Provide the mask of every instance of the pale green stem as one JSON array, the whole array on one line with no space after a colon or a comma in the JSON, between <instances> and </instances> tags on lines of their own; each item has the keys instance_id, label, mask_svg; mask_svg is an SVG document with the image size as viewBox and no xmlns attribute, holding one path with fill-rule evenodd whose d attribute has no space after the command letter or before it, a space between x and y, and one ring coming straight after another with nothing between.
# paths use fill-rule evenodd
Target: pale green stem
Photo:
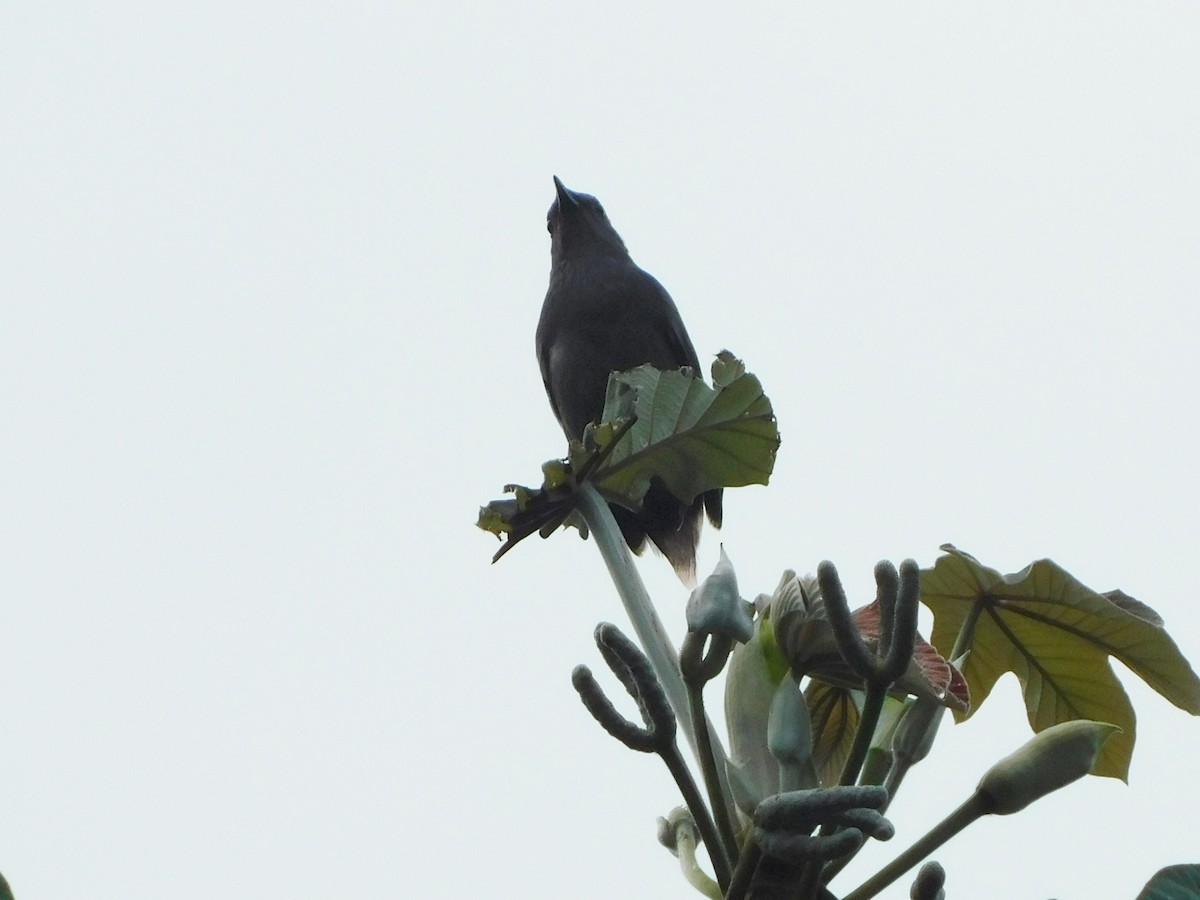
<instances>
[{"instance_id":1,"label":"pale green stem","mask_svg":"<svg viewBox=\"0 0 1200 900\"><path fill-rule=\"evenodd\" d=\"M692 720L688 696L679 668L678 656L653 605L628 548L606 502L591 484L585 482L579 486L580 504L579 509L601 553L640 643L665 691L690 746L699 760L700 755Z\"/></svg>"},{"instance_id":2,"label":"pale green stem","mask_svg":"<svg viewBox=\"0 0 1200 900\"><path fill-rule=\"evenodd\" d=\"M579 510L600 551L639 641L663 687L696 760L704 771L706 757L715 764L727 820L736 820L736 811L728 785L725 767L727 757L722 744L709 723L710 753L701 747L694 726L688 693L681 674L677 654L655 609L634 563L632 555L606 502L589 482L579 485Z\"/></svg>"},{"instance_id":3,"label":"pale green stem","mask_svg":"<svg viewBox=\"0 0 1200 900\"><path fill-rule=\"evenodd\" d=\"M980 795L974 793L970 798L903 853L856 889L845 896L842 900L866 900L877 895L900 877L927 857L943 844L986 813L986 805Z\"/></svg>"},{"instance_id":4,"label":"pale green stem","mask_svg":"<svg viewBox=\"0 0 1200 900\"><path fill-rule=\"evenodd\" d=\"M686 827L676 828L674 837L678 857L683 875L690 885L703 895L711 900L721 900L722 894L720 886L703 871L697 861L695 835L689 822Z\"/></svg>"}]
</instances>

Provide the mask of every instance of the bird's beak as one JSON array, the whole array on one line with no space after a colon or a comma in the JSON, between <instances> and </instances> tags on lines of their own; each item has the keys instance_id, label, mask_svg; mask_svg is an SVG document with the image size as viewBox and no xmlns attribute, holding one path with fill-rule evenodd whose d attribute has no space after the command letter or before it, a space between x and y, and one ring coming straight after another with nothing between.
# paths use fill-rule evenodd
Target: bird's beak
<instances>
[{"instance_id":1,"label":"bird's beak","mask_svg":"<svg viewBox=\"0 0 1200 900\"><path fill-rule=\"evenodd\" d=\"M579 204L573 192L568 189L557 176L553 176L554 183L556 188L557 196L560 209L571 208L576 208Z\"/></svg>"}]
</instances>

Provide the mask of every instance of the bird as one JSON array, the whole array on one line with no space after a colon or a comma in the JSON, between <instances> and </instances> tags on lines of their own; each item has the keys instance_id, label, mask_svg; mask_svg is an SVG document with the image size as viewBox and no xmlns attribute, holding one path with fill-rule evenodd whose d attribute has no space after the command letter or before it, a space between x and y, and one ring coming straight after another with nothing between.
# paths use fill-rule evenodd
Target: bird
<instances>
[{"instance_id":1,"label":"bird","mask_svg":"<svg viewBox=\"0 0 1200 900\"><path fill-rule=\"evenodd\" d=\"M554 175L556 197L547 214L547 227L551 237L551 264L549 284L538 322L535 344L540 370L551 408L568 439L580 439L587 425L601 417L609 374L648 364L665 371L687 367L699 373L699 360L673 299L656 279L636 265L596 197L569 189ZM612 503L610 507L627 543L636 554L643 550L647 538L663 554L685 584L694 584L696 550L704 511L715 528L722 522L722 490L713 489L694 498L678 499L659 478L652 480L639 512Z\"/></svg>"}]
</instances>

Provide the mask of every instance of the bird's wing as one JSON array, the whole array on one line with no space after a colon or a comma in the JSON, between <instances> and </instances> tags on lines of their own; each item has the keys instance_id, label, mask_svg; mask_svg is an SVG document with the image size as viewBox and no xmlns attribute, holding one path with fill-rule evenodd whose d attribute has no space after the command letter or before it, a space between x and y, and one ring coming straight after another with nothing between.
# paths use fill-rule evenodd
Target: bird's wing
<instances>
[{"instance_id":1,"label":"bird's wing","mask_svg":"<svg viewBox=\"0 0 1200 900\"><path fill-rule=\"evenodd\" d=\"M675 304L666 289L655 281L660 293L658 329L667 346L673 363L676 367L689 366L699 375L701 375L698 357Z\"/></svg>"},{"instance_id":2,"label":"bird's wing","mask_svg":"<svg viewBox=\"0 0 1200 900\"><path fill-rule=\"evenodd\" d=\"M539 367L544 386L554 415L558 421L562 423L562 416L556 398L556 393L552 384L552 372L551 355L555 342L556 335L550 326L544 310L537 329L536 338L536 348Z\"/></svg>"}]
</instances>

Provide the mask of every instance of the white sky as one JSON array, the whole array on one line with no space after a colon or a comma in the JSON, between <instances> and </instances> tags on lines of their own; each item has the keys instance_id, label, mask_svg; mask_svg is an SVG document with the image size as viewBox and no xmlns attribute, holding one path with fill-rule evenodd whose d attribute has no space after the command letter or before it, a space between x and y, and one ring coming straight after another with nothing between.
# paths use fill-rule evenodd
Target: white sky
<instances>
[{"instance_id":1,"label":"white sky","mask_svg":"<svg viewBox=\"0 0 1200 900\"><path fill-rule=\"evenodd\" d=\"M1096 589L1120 587L1159 610L1187 656L1200 661L1196 566L1200 275L1200 9L1189 3L835 5L601 4L115 3L14 4L0 29L0 507L0 722L0 867L20 898L693 897L654 838L654 819L677 803L661 764L622 749L590 721L568 682L574 663L599 664L591 628L622 616L594 547L570 535L530 541L493 568L494 540L473 528L476 508L562 450L531 347L549 264L544 218L555 174L603 201L635 257L673 292L702 358L729 346L765 381L784 437L772 486L729 492L723 538L747 596L773 589L781 570L834 559L860 603L870 598L873 562L910 556L929 566L948 540L1005 572L1049 555ZM1195 860L1197 722L1126 677L1140 720L1130 786L1091 778L1012 818L979 823L941 852L951 897L1131 897L1159 866ZM847 891L965 797L983 770L1027 737L1015 681L1006 680L970 724L948 729L892 807L898 838L873 849L835 885ZM686 595L663 561L648 556L642 571L677 634ZM711 534L701 548L702 569L717 559Z\"/></svg>"}]
</instances>

